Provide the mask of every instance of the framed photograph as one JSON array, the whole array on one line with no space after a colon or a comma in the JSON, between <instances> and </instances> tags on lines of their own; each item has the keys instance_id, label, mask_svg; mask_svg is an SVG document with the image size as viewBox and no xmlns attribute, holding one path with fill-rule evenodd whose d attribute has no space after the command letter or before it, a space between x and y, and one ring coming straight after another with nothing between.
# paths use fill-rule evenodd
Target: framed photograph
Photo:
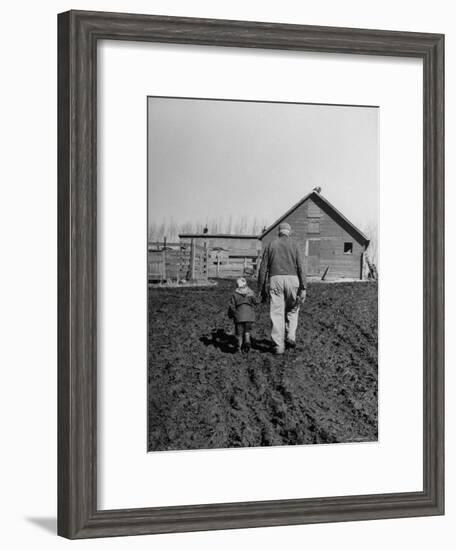
<instances>
[{"instance_id":1,"label":"framed photograph","mask_svg":"<svg viewBox=\"0 0 456 550\"><path fill-rule=\"evenodd\" d=\"M148 97L148 380L148 451L154 451L378 441L377 399L378 379L377 237L378 233L378 107L158 97ZM324 194L328 194L358 225L351 222Z\"/></svg>"},{"instance_id":2,"label":"framed photograph","mask_svg":"<svg viewBox=\"0 0 456 550\"><path fill-rule=\"evenodd\" d=\"M58 532L67 539L435 515L444 514L444 36L432 34L94 12L70 11L59 15L58 196L59 264L59 383Z\"/></svg>"}]
</instances>

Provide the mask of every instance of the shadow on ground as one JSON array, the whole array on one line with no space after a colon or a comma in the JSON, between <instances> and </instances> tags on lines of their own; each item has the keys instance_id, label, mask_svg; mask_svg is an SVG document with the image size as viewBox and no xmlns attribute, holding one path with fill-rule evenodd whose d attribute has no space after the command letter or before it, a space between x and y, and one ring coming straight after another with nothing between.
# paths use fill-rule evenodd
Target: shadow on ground
<instances>
[{"instance_id":1,"label":"shadow on ground","mask_svg":"<svg viewBox=\"0 0 456 550\"><path fill-rule=\"evenodd\" d=\"M237 341L235 335L227 332L225 329L212 329L210 336L205 335L200 338L200 341L206 346L212 346L224 353L235 354ZM251 349L258 351L261 353L273 353L273 346L271 341L265 338L261 339L251 338Z\"/></svg>"}]
</instances>

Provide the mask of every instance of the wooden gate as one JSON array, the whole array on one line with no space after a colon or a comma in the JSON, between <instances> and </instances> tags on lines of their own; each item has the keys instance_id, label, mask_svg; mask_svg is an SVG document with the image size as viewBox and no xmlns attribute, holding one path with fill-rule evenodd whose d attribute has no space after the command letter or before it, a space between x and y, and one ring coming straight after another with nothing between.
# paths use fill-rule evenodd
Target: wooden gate
<instances>
[{"instance_id":1,"label":"wooden gate","mask_svg":"<svg viewBox=\"0 0 456 550\"><path fill-rule=\"evenodd\" d=\"M192 241L190 244L174 243L149 243L148 254L148 278L149 282L154 283L193 281L207 281L208 275L208 259L207 248L196 244Z\"/></svg>"},{"instance_id":2,"label":"wooden gate","mask_svg":"<svg viewBox=\"0 0 456 550\"><path fill-rule=\"evenodd\" d=\"M214 278L227 278L248 277L256 275L259 263L258 256L244 257L233 257L228 256L224 257L216 257L209 261L209 277Z\"/></svg>"}]
</instances>

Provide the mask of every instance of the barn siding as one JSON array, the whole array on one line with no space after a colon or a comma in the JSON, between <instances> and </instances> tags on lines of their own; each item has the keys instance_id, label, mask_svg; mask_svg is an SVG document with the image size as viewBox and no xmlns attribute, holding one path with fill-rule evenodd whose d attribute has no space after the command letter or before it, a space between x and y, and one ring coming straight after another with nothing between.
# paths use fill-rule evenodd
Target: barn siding
<instances>
[{"instance_id":1,"label":"barn siding","mask_svg":"<svg viewBox=\"0 0 456 550\"><path fill-rule=\"evenodd\" d=\"M357 240L356 236L350 228L338 220L323 201L317 201L310 197L281 221L291 224L294 239L299 242L304 255L305 253L305 244L307 239L320 239L320 260L318 270L314 275L322 276L327 267L328 269L327 278L361 278L362 254L365 246ZM275 227L261 239L264 247L278 236L278 227ZM344 242L353 242L353 254L344 254ZM319 223L319 232L315 233L315 223Z\"/></svg>"}]
</instances>

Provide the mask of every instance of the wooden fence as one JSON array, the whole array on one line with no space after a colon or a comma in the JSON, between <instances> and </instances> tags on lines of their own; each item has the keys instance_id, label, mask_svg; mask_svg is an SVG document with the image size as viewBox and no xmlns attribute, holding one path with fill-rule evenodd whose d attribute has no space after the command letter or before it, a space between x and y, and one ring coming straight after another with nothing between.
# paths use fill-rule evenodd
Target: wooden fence
<instances>
[{"instance_id":1,"label":"wooden fence","mask_svg":"<svg viewBox=\"0 0 456 550\"><path fill-rule=\"evenodd\" d=\"M249 257L248 256L236 258L237 257L222 258L216 258L211 261L210 262L208 270L208 276L212 278L234 278L246 276L256 276L259 265L259 257Z\"/></svg>"},{"instance_id":2,"label":"wooden fence","mask_svg":"<svg viewBox=\"0 0 456 550\"><path fill-rule=\"evenodd\" d=\"M206 247L195 244L193 241L189 244L177 243L167 243L166 241L161 243L149 243L148 250L148 278L150 282L155 283L189 281L207 281L208 277L208 253Z\"/></svg>"}]
</instances>

